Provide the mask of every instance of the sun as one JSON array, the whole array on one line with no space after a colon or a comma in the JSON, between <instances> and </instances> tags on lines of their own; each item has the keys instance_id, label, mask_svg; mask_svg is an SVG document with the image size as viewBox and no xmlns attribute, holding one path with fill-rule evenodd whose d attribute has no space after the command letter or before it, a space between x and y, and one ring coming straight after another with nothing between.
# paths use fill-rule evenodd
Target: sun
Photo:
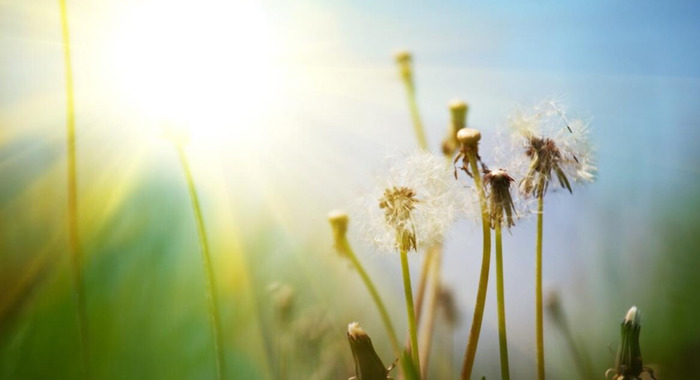
<instances>
[{"instance_id":1,"label":"sun","mask_svg":"<svg viewBox=\"0 0 700 380\"><path fill-rule=\"evenodd\" d=\"M275 43L270 23L261 4L250 1L205 0L195 2L180 0L148 0L134 3L119 17L109 42L109 75L120 99L148 117L184 126L192 139L205 138L211 141L232 141L244 139L261 121L269 94L280 89L282 81L275 64Z\"/></svg>"}]
</instances>

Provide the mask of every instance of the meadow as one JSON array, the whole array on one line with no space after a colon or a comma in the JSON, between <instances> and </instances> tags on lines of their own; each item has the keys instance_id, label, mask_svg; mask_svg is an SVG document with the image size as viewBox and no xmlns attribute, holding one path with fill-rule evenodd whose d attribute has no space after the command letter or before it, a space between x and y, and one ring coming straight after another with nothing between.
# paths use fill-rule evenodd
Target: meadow
<instances>
[{"instance_id":1,"label":"meadow","mask_svg":"<svg viewBox=\"0 0 700 380\"><path fill-rule=\"evenodd\" d=\"M142 1L0 0L0 379L541 379L694 379L700 371L699 230L700 53L693 46L700 34L696 21L700 6L678 2L575 2L564 4L515 3L499 6L485 2L427 4L264 0Z\"/></svg>"}]
</instances>

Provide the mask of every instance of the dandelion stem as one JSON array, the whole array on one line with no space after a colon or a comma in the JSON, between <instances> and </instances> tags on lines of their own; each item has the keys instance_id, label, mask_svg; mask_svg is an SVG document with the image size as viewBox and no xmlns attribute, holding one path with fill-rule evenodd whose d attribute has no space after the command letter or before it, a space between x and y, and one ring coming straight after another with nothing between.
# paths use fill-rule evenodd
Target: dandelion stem
<instances>
[{"instance_id":1,"label":"dandelion stem","mask_svg":"<svg viewBox=\"0 0 700 380\"><path fill-rule=\"evenodd\" d=\"M71 254L71 262L74 286L75 310L79 333L80 348L83 370L86 378L90 378L89 367L90 356L89 351L88 326L86 304L86 293L84 281L84 268L83 259L84 255L80 241L78 226L77 181L76 166L76 144L74 94L71 52L67 7L66 0L59 0L60 7L64 56L66 101L67 151L68 209L68 223L69 243Z\"/></svg>"},{"instance_id":2,"label":"dandelion stem","mask_svg":"<svg viewBox=\"0 0 700 380\"><path fill-rule=\"evenodd\" d=\"M483 244L483 250L481 270L473 318L462 368L461 379L464 380L470 379L475 357L482 323L487 290L490 264L490 259L491 243L489 214L484 191L476 159L475 153L469 151L468 158L479 198L482 216Z\"/></svg>"},{"instance_id":3,"label":"dandelion stem","mask_svg":"<svg viewBox=\"0 0 700 380\"><path fill-rule=\"evenodd\" d=\"M422 312L428 278L432 267L435 255L439 253L440 248L434 246L427 249L424 261L423 262L415 299L415 304L416 324L419 326L422 318ZM404 346L407 351L410 347L410 334L406 334Z\"/></svg>"},{"instance_id":4,"label":"dandelion stem","mask_svg":"<svg viewBox=\"0 0 700 380\"><path fill-rule=\"evenodd\" d=\"M537 365L538 380L545 380L544 348L543 327L543 305L542 282L542 250L543 228L543 199L544 191L540 190L538 196L537 223L536 250L536 343ZM544 178L541 184L540 189L544 189Z\"/></svg>"},{"instance_id":5,"label":"dandelion stem","mask_svg":"<svg viewBox=\"0 0 700 380\"><path fill-rule=\"evenodd\" d=\"M210 253L207 236L198 195L190 168L182 145L177 144L176 146L189 191L197 227L202 259L204 267L210 320L212 331L214 335L214 346L216 354L216 361L217 379L222 380L225 376L225 363L223 347L223 336L220 319L217 293L213 266Z\"/></svg>"},{"instance_id":6,"label":"dandelion stem","mask_svg":"<svg viewBox=\"0 0 700 380\"><path fill-rule=\"evenodd\" d=\"M404 77L404 83L406 87L408 103L414 129L417 141L419 145L422 150L427 151L428 149L428 145L423 126L422 124L416 99L415 87L413 83L413 79L411 75L411 77Z\"/></svg>"},{"instance_id":7,"label":"dandelion stem","mask_svg":"<svg viewBox=\"0 0 700 380\"><path fill-rule=\"evenodd\" d=\"M502 254L502 232L500 223L496 223L495 230L496 273L497 289L498 317L499 343L500 350L501 378L504 380L510 380L507 343L505 310L504 289L503 261Z\"/></svg>"},{"instance_id":8,"label":"dandelion stem","mask_svg":"<svg viewBox=\"0 0 700 380\"><path fill-rule=\"evenodd\" d=\"M421 373L420 366L420 359L419 350L417 342L417 338L416 319L413 301L413 297L411 284L410 273L408 264L407 251L402 249L400 253L404 288L406 303L409 332L411 339L411 353L414 365L418 373Z\"/></svg>"},{"instance_id":9,"label":"dandelion stem","mask_svg":"<svg viewBox=\"0 0 700 380\"><path fill-rule=\"evenodd\" d=\"M440 290L440 277L441 251L441 246L437 245L433 247L433 255L432 262L430 266L430 281L431 297L428 306L425 324L422 332L421 339L420 356L424 362L421 364L422 374L422 378L427 378L430 353L431 349L436 317L438 294ZM417 316L420 317L420 311ZM419 323L418 318L416 323Z\"/></svg>"},{"instance_id":10,"label":"dandelion stem","mask_svg":"<svg viewBox=\"0 0 700 380\"><path fill-rule=\"evenodd\" d=\"M401 357L401 347L394 328L386 308L373 282L357 258L347 239L343 237L339 242L339 247L350 260L363 281L373 299L382 319L383 322L396 356Z\"/></svg>"}]
</instances>

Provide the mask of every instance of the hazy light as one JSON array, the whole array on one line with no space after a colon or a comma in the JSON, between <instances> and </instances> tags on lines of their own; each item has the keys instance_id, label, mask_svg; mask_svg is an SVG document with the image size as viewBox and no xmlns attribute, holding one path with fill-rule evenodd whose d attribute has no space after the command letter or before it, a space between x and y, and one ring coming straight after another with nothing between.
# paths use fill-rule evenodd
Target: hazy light
<instances>
[{"instance_id":1,"label":"hazy light","mask_svg":"<svg viewBox=\"0 0 700 380\"><path fill-rule=\"evenodd\" d=\"M111 76L125 101L143 112L145 116L185 126L193 139L204 138L208 140L237 140L260 128L256 124L265 110L268 94L279 89L281 81L277 74L273 63L274 45L271 31L263 9L250 1L205 0L196 2L186 1L150 0L133 6L122 16L111 43Z\"/></svg>"}]
</instances>

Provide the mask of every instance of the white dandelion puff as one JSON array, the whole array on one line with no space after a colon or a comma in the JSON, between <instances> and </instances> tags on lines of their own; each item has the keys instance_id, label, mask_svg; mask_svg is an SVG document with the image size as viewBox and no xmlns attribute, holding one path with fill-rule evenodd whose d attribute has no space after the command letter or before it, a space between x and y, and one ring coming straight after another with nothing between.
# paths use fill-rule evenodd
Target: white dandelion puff
<instances>
[{"instance_id":1,"label":"white dandelion puff","mask_svg":"<svg viewBox=\"0 0 700 380\"><path fill-rule=\"evenodd\" d=\"M586 183L594 181L597 170L594 157L594 152L590 141L588 124L583 120L570 117L567 113L566 108L556 101L545 101L529 110L518 110L509 120L514 136L523 146L527 160L521 160L522 165L526 167L523 177L520 182L520 189L527 196L533 195L538 196L543 195L547 190L551 182L557 183L559 187L572 191L571 182L578 183ZM556 181L551 180L554 174Z\"/></svg>"},{"instance_id":2,"label":"white dandelion puff","mask_svg":"<svg viewBox=\"0 0 700 380\"><path fill-rule=\"evenodd\" d=\"M459 215L467 210L473 202L467 198L468 191L464 191L454 180L450 167L443 157L420 151L403 159L395 159L387 173L378 178L376 188L360 200L358 212L366 214L367 224L361 227L362 233L379 251L385 252L410 251L440 243L447 229Z\"/></svg>"}]
</instances>

